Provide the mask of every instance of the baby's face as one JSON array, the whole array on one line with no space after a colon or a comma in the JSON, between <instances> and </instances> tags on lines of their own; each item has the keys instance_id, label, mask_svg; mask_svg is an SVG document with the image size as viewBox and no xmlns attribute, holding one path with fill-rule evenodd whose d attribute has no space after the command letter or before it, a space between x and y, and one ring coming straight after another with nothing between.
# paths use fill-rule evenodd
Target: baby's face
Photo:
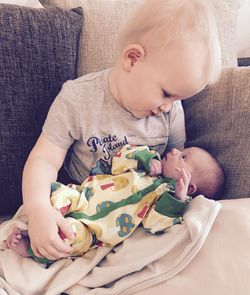
<instances>
[{"instance_id":1,"label":"baby's face","mask_svg":"<svg viewBox=\"0 0 250 295\"><path fill-rule=\"evenodd\" d=\"M197 53L194 46L186 45L181 48L174 44L166 49L159 49L147 54L147 51L145 58L135 63L130 72L125 75L120 85L120 102L122 106L136 117L141 118L158 115L162 112L167 112L171 109L172 105L175 100L182 100L192 96L202 90L207 85L206 80L203 76L201 64L198 63Z\"/></svg>"},{"instance_id":2,"label":"baby's face","mask_svg":"<svg viewBox=\"0 0 250 295\"><path fill-rule=\"evenodd\" d=\"M194 177L194 173L197 167L205 166L206 163L210 164L209 163L210 159L207 153L200 149L195 147L190 147L192 148L187 148L181 151L177 149L173 149L161 160L162 166L162 173L164 176L174 178L172 179L177 180L179 176L179 174L176 169L177 168L184 168L188 170L191 174L192 179Z\"/></svg>"}]
</instances>

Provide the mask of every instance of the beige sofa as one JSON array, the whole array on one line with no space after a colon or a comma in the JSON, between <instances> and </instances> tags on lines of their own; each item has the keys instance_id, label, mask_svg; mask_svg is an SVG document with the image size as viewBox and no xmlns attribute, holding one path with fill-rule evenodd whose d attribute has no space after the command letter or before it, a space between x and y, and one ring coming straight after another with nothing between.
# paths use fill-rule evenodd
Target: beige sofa
<instances>
[{"instance_id":1,"label":"beige sofa","mask_svg":"<svg viewBox=\"0 0 250 295\"><path fill-rule=\"evenodd\" d=\"M0 287L9 294L58 294L63 291L69 294L166 294L196 294L215 295L220 294L241 295L250 294L250 253L249 249L250 239L250 113L249 103L250 99L250 67L237 67L235 32L235 27L239 1L229 0L218 1L211 0L217 17L222 47L224 70L220 81L184 103L188 139L187 146L197 145L205 148L215 155L224 167L226 178L226 187L220 201L222 207L215 219L211 229L196 255L177 272L164 273L161 267L168 263L169 256L159 261L155 260L141 268L134 268L128 273L109 283L97 287L93 284L87 284L83 277L77 281L71 280L71 285L64 289L50 287L62 282L66 267L68 276L71 265L64 264L61 271L53 274L53 268L46 270L37 267L31 271L45 282L41 285L34 279L37 284L30 283L31 287L16 285L14 270L7 266L5 259L16 259L14 265L20 264L25 268L31 262L21 261L17 257L13 258L5 248L5 242L1 241L0 264ZM77 76L111 66L115 57L115 42L118 28L139 0L45 0L41 1L45 8L56 6L65 9L82 6L84 14L84 22L78 47ZM82 261L93 261L94 257L90 255ZM106 259L110 262L113 256L109 253ZM103 261L96 266L100 268L107 262ZM27 277L22 273L22 283ZM72 277L77 276L73 267ZM5 233L10 226L4 226ZM92 282L96 279L90 274ZM0 237L4 235L0 228ZM129 284L124 284L124 280L129 281ZM151 274L145 277L145 272ZM110 270L115 271L114 265ZM52 280L59 277L60 280Z\"/></svg>"}]
</instances>

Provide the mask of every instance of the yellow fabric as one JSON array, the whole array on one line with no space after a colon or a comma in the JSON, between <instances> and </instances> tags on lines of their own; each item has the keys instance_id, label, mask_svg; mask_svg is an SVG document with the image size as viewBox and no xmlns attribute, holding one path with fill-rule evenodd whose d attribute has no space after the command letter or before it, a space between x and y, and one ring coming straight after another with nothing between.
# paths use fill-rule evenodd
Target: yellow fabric
<instances>
[{"instance_id":1,"label":"yellow fabric","mask_svg":"<svg viewBox=\"0 0 250 295\"><path fill-rule=\"evenodd\" d=\"M76 224L77 234L77 238L73 240L68 240L69 245L74 245L74 255L81 255L88 250L92 242L91 231L97 239L98 246L113 246L119 243L132 234L147 214L147 218L145 224L148 231L154 234L159 227L161 231L173 225L175 219L166 216L156 217L160 214L153 210L150 210L154 203L164 192L169 191L169 188L166 183L161 184L153 191L148 193L141 199L132 204L124 202L132 195L139 192L153 184L156 177L147 176L145 172L137 172L135 170L139 161L132 159L135 153L146 149L150 153L156 153L153 151L149 151L146 146L138 147L124 146L113 158L112 168L112 173L123 173L115 175L100 175L90 176L85 180L81 186L72 185L68 186L60 184L58 188L52 193L51 200L53 207L60 211L65 215L74 212L82 212L89 216L97 215L105 209L121 201L122 205L110 212L106 216L92 220L89 218L82 218L78 219L84 224L81 228L77 222ZM154 218L160 222L158 227L155 226ZM149 217L152 211L153 217ZM154 228L151 229L151 223ZM84 241L86 236L86 244Z\"/></svg>"}]
</instances>

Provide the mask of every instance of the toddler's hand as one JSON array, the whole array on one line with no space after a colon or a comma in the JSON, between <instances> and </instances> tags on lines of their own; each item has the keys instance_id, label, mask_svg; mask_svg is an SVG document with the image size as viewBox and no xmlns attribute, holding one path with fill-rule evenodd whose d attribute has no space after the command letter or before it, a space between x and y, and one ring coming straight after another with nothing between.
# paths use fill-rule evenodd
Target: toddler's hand
<instances>
[{"instance_id":1,"label":"toddler's hand","mask_svg":"<svg viewBox=\"0 0 250 295\"><path fill-rule=\"evenodd\" d=\"M184 168L176 168L179 174L179 178L176 180L175 193L175 197L180 200L184 202L187 197L189 184L191 179L191 175L189 171Z\"/></svg>"},{"instance_id":2,"label":"toddler's hand","mask_svg":"<svg viewBox=\"0 0 250 295\"><path fill-rule=\"evenodd\" d=\"M72 240L75 236L71 226L67 220L62 216L63 215L51 206L48 207L43 207L29 215L28 222L28 230L30 239L31 247L35 255L39 257L44 257L51 260L55 260L60 258L69 256L72 252L72 248L63 241L59 235L59 231L63 232L64 236Z\"/></svg>"},{"instance_id":3,"label":"toddler's hand","mask_svg":"<svg viewBox=\"0 0 250 295\"><path fill-rule=\"evenodd\" d=\"M155 159L151 159L150 162L150 170L149 175L152 176L156 176L161 174L162 172L162 166L161 161Z\"/></svg>"}]
</instances>

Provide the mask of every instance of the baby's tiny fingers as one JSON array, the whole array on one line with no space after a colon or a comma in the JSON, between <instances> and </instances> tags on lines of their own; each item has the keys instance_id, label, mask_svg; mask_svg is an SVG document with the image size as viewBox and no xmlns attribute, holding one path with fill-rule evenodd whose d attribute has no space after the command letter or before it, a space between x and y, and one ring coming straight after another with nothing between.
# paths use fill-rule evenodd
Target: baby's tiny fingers
<instances>
[{"instance_id":1,"label":"baby's tiny fingers","mask_svg":"<svg viewBox=\"0 0 250 295\"><path fill-rule=\"evenodd\" d=\"M187 171L186 169L186 174L189 182L191 179L191 174L188 169Z\"/></svg>"},{"instance_id":2,"label":"baby's tiny fingers","mask_svg":"<svg viewBox=\"0 0 250 295\"><path fill-rule=\"evenodd\" d=\"M182 168L183 175L188 176L188 177L191 176L190 172L188 172L190 171L184 168Z\"/></svg>"},{"instance_id":3,"label":"baby's tiny fingers","mask_svg":"<svg viewBox=\"0 0 250 295\"><path fill-rule=\"evenodd\" d=\"M177 172L179 177L182 177L182 168L176 167L175 169Z\"/></svg>"},{"instance_id":4,"label":"baby's tiny fingers","mask_svg":"<svg viewBox=\"0 0 250 295\"><path fill-rule=\"evenodd\" d=\"M188 185L190 181L191 177L190 178L190 173L185 169L183 167L182 172L182 177L185 185Z\"/></svg>"},{"instance_id":5,"label":"baby's tiny fingers","mask_svg":"<svg viewBox=\"0 0 250 295\"><path fill-rule=\"evenodd\" d=\"M179 187L183 188L184 186L184 182L183 178L180 178L178 181Z\"/></svg>"}]
</instances>

